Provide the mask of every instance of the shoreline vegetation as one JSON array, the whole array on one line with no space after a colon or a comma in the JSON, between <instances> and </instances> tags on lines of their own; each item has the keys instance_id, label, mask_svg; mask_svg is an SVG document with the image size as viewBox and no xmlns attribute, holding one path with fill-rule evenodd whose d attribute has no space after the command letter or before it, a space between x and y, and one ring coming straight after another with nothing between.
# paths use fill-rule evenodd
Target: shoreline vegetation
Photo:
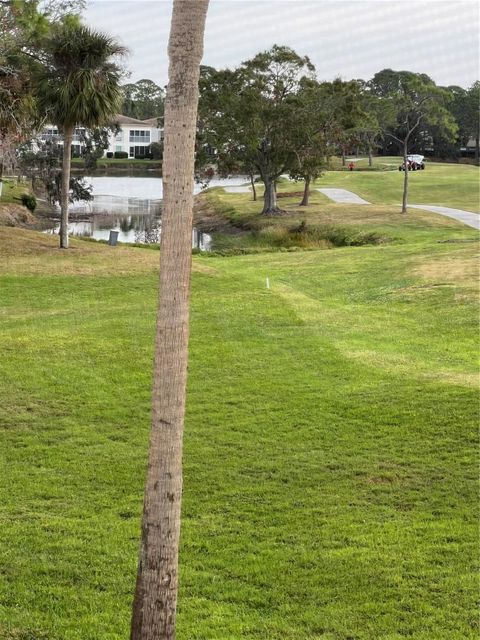
<instances>
[{"instance_id":1,"label":"shoreline vegetation","mask_svg":"<svg viewBox=\"0 0 480 640\"><path fill-rule=\"evenodd\" d=\"M336 247L376 245L403 242L414 233L423 238L428 233L440 234L442 229L448 232L455 223L428 212L410 209L407 218L400 215L398 204L401 199L401 174L398 170L399 157L378 157L369 171L367 158L356 160L354 171L342 171L340 158L334 159L333 168L312 184L309 207L299 206L304 183L281 178L276 187L283 214L274 216L262 216L259 212L263 190L261 184L257 185L258 201L253 201L251 193L229 193L218 187L208 188L195 197L194 225L201 231L213 235L212 253L222 255L318 249L330 249ZM411 177L411 200L416 203L439 203L472 211L478 210L478 168L464 164L428 163L425 171L413 173ZM25 213L19 202L22 193L31 191L29 184L5 181L0 207L5 225L44 229L58 217L44 201L39 200L35 216ZM334 203L316 189L331 186L341 187L353 191L372 204L359 206ZM120 164L130 176L129 165L136 161L140 167L150 166L150 161L108 160L114 171ZM70 215L72 221L89 221L93 217L84 212Z\"/></svg>"},{"instance_id":2,"label":"shoreline vegetation","mask_svg":"<svg viewBox=\"0 0 480 640\"><path fill-rule=\"evenodd\" d=\"M161 174L162 162L158 160L138 159L128 159L102 158L97 161L96 169L86 169L83 158L72 158L71 171L77 174L92 175L126 175L126 173L138 174L156 172Z\"/></svg>"}]
</instances>

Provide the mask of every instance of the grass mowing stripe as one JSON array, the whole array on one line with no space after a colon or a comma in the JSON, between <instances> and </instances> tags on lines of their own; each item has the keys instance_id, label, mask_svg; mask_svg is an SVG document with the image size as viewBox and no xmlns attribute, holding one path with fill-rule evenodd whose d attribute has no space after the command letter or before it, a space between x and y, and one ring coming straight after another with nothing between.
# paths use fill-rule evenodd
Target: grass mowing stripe
<instances>
[{"instance_id":1,"label":"grass mowing stripe","mask_svg":"<svg viewBox=\"0 0 480 640\"><path fill-rule=\"evenodd\" d=\"M415 235L410 244L227 258L196 257L192 287L192 330L186 427L179 638L334 640L411 637L416 640L476 638L475 602L477 489L475 460L477 396L473 387L476 320L473 274L464 268L475 260L475 244L444 244ZM52 640L119 639L127 636L137 553L149 420L151 365L156 297L155 257L139 249L116 253L84 243L81 259L104 260L102 276L76 274L79 257L72 252L64 258L64 275L48 274L57 267L48 254L37 276L22 275L24 257L10 263L13 275L1 275L2 322L0 373L3 479L0 536L0 637L18 640L31 637ZM463 279L454 275L456 265L462 264ZM15 230L3 232L15 243ZM265 276L271 277L271 290L265 289Z\"/></svg>"}]
</instances>

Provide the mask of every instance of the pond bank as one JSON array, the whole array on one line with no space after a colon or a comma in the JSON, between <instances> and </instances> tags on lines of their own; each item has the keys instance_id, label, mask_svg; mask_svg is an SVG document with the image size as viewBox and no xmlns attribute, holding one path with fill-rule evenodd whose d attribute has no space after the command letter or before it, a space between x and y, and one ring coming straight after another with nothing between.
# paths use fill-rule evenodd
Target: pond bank
<instances>
[{"instance_id":1,"label":"pond bank","mask_svg":"<svg viewBox=\"0 0 480 640\"><path fill-rule=\"evenodd\" d=\"M95 170L85 168L83 161L72 161L71 169L72 173L78 176L132 176L162 176L162 161L120 160L101 159L97 162L97 166Z\"/></svg>"},{"instance_id":2,"label":"pond bank","mask_svg":"<svg viewBox=\"0 0 480 640\"><path fill-rule=\"evenodd\" d=\"M37 218L25 207L19 204L11 203L0 203L0 226L34 228L37 223Z\"/></svg>"}]
</instances>

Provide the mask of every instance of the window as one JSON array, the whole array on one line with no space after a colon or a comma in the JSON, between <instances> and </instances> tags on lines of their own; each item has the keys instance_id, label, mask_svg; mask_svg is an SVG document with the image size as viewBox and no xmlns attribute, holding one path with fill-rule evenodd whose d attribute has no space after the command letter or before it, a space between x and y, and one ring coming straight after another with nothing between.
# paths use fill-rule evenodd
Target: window
<instances>
[{"instance_id":1,"label":"window","mask_svg":"<svg viewBox=\"0 0 480 640\"><path fill-rule=\"evenodd\" d=\"M75 128L73 134L73 141L76 142L83 142L84 135L85 133L85 129L83 128Z\"/></svg>"},{"instance_id":2,"label":"window","mask_svg":"<svg viewBox=\"0 0 480 640\"><path fill-rule=\"evenodd\" d=\"M129 135L129 142L134 142L146 144L148 145L150 142L150 131L140 130L130 130Z\"/></svg>"},{"instance_id":3,"label":"window","mask_svg":"<svg viewBox=\"0 0 480 640\"><path fill-rule=\"evenodd\" d=\"M115 152L120 152L124 149L122 149L122 145L116 145L115 148Z\"/></svg>"},{"instance_id":4,"label":"window","mask_svg":"<svg viewBox=\"0 0 480 640\"><path fill-rule=\"evenodd\" d=\"M55 140L59 138L59 132L57 128L45 128L42 133L41 138L43 141L50 141Z\"/></svg>"},{"instance_id":5,"label":"window","mask_svg":"<svg viewBox=\"0 0 480 640\"><path fill-rule=\"evenodd\" d=\"M130 156L132 156L136 158L139 157L145 157L149 155L149 146L136 146L134 147L130 147ZM133 152L132 154L132 150L133 148Z\"/></svg>"},{"instance_id":6,"label":"window","mask_svg":"<svg viewBox=\"0 0 480 640\"><path fill-rule=\"evenodd\" d=\"M115 138L116 142L123 142L123 132L121 129L117 134Z\"/></svg>"}]
</instances>

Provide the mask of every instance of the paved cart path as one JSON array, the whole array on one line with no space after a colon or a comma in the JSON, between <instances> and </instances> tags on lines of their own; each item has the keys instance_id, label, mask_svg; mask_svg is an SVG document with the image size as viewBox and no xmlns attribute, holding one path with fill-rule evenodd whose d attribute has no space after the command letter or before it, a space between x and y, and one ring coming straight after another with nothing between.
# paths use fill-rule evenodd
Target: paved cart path
<instances>
[{"instance_id":1,"label":"paved cart path","mask_svg":"<svg viewBox=\"0 0 480 640\"><path fill-rule=\"evenodd\" d=\"M457 220L467 225L476 229L480 229L480 219L479 214L458 209L434 205L408 205L408 207L426 210L440 214Z\"/></svg>"},{"instance_id":2,"label":"paved cart path","mask_svg":"<svg viewBox=\"0 0 480 640\"><path fill-rule=\"evenodd\" d=\"M321 192L335 202L339 203L356 204L362 204L364 205L371 204L364 200L354 193L345 189L335 188L320 188L316 190Z\"/></svg>"},{"instance_id":3,"label":"paved cart path","mask_svg":"<svg viewBox=\"0 0 480 640\"><path fill-rule=\"evenodd\" d=\"M480 219L479 214L449 207L433 205L421 205L409 204L408 207L413 208L426 210L455 219L460 222L475 229L480 229ZM370 204L364 200L354 193L344 189L324 188L316 189L323 193L332 200L337 203L360 204Z\"/></svg>"}]
</instances>

